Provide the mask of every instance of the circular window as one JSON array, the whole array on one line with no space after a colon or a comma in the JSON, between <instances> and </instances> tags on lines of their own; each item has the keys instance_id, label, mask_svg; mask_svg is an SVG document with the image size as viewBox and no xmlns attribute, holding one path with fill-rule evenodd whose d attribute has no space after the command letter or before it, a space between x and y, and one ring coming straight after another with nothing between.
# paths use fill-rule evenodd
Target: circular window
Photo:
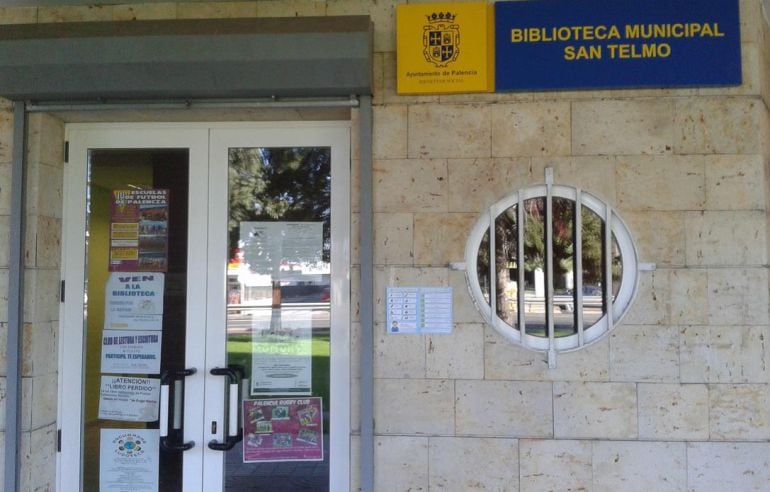
<instances>
[{"instance_id":1,"label":"circular window","mask_svg":"<svg viewBox=\"0 0 770 492\"><path fill-rule=\"evenodd\" d=\"M593 342L610 331L626 312L635 293L637 284L637 255L630 233L621 219L608 204L587 192L568 186L543 185L523 189L495 203L476 223L466 245L466 268L470 291L479 310L486 321L505 337L533 350L562 351L576 349Z\"/></svg>"}]
</instances>

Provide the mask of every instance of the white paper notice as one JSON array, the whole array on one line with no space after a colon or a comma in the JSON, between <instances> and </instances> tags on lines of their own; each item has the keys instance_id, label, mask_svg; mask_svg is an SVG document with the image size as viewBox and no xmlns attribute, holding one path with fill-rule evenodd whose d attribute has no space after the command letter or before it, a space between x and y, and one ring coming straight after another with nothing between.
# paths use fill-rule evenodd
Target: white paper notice
<instances>
[{"instance_id":1,"label":"white paper notice","mask_svg":"<svg viewBox=\"0 0 770 492\"><path fill-rule=\"evenodd\" d=\"M136 374L158 374L160 371L162 331L105 330L103 333L102 342L101 373Z\"/></svg>"},{"instance_id":2,"label":"white paper notice","mask_svg":"<svg viewBox=\"0 0 770 492\"><path fill-rule=\"evenodd\" d=\"M100 490L112 492L154 492L159 490L159 431L146 429L101 429L100 434Z\"/></svg>"},{"instance_id":3,"label":"white paper notice","mask_svg":"<svg viewBox=\"0 0 770 492\"><path fill-rule=\"evenodd\" d=\"M312 378L312 311L299 309L275 309L266 312L270 317L261 318L256 314L252 319L252 355L251 394L311 394Z\"/></svg>"},{"instance_id":4,"label":"white paper notice","mask_svg":"<svg viewBox=\"0 0 770 492\"><path fill-rule=\"evenodd\" d=\"M159 408L160 379L114 376L101 376L101 383L98 418L114 420L142 422L152 422L158 420Z\"/></svg>"},{"instance_id":5,"label":"white paper notice","mask_svg":"<svg viewBox=\"0 0 770 492\"><path fill-rule=\"evenodd\" d=\"M323 262L323 222L240 222L240 243L244 257L244 261L248 264L250 271L261 274L270 274L274 280L280 279L282 264L293 264L307 267Z\"/></svg>"},{"instance_id":6,"label":"white paper notice","mask_svg":"<svg viewBox=\"0 0 770 492\"><path fill-rule=\"evenodd\" d=\"M109 277L105 296L106 300L104 329L139 330L161 330L163 317L164 273L150 272L112 272Z\"/></svg>"}]
</instances>

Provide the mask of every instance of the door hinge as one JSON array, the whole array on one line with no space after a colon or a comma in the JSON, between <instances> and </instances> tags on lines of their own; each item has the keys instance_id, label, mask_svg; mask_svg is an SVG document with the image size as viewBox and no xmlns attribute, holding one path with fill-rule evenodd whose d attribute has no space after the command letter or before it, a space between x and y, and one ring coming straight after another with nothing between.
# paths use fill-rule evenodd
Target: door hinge
<instances>
[{"instance_id":1,"label":"door hinge","mask_svg":"<svg viewBox=\"0 0 770 492\"><path fill-rule=\"evenodd\" d=\"M69 157L69 143L70 142L66 141L64 143L64 162L67 163L68 163Z\"/></svg>"},{"instance_id":2,"label":"door hinge","mask_svg":"<svg viewBox=\"0 0 770 492\"><path fill-rule=\"evenodd\" d=\"M61 280L60 291L60 302L63 303L65 302L65 280Z\"/></svg>"},{"instance_id":3,"label":"door hinge","mask_svg":"<svg viewBox=\"0 0 770 492\"><path fill-rule=\"evenodd\" d=\"M61 452L61 429L58 429L57 432L57 452Z\"/></svg>"}]
</instances>

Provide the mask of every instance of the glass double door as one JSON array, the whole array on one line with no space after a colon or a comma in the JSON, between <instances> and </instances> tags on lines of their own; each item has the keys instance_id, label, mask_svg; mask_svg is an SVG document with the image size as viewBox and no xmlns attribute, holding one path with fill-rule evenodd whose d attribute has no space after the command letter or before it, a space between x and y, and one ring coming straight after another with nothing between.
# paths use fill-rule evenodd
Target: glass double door
<instances>
[{"instance_id":1,"label":"glass double door","mask_svg":"<svg viewBox=\"0 0 770 492\"><path fill-rule=\"evenodd\" d=\"M261 126L75 125L68 127L69 159L65 188L64 290L60 393L61 451L58 462L60 490L145 491L347 490L349 471L349 129L341 124L290 125L280 128Z\"/></svg>"}]
</instances>

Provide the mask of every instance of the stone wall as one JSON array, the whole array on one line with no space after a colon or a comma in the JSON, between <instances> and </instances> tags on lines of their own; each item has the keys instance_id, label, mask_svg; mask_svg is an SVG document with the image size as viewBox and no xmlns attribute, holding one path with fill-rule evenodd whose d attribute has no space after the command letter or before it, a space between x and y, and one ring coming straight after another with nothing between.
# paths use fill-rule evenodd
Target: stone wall
<instances>
[{"instance_id":1,"label":"stone wall","mask_svg":"<svg viewBox=\"0 0 770 492\"><path fill-rule=\"evenodd\" d=\"M103 6L0 8L0 22L92 21L171 18L370 14L375 25L374 162L375 290L375 453L377 490L645 490L761 490L770 488L770 377L768 253L768 194L770 70L770 34L758 0L741 0L743 85L737 88L496 94L404 97L395 94L394 0L264 1L225 3L161 3ZM483 323L468 296L463 273L448 269L448 263L462 261L465 238L480 212L507 193L542 180L545 167L554 167L556 182L581 187L612 203L629 225L642 261L657 264L655 272L642 272L637 298L626 318L610 335L587 348L559 356L557 369L548 370L545 355L512 345ZM30 123L30 171L26 265L23 476L26 491L54 489L54 458L56 363L48 354L55 353L61 189L61 121L36 115ZM455 293L455 331L450 335L386 336L383 296L387 285L452 285ZM0 106L0 238L7 229L11 120L9 105ZM358 268L353 268L353 416L357 416ZM7 246L0 244L0 329L6 329ZM351 476L357 484L357 439L354 435Z\"/></svg>"}]
</instances>

